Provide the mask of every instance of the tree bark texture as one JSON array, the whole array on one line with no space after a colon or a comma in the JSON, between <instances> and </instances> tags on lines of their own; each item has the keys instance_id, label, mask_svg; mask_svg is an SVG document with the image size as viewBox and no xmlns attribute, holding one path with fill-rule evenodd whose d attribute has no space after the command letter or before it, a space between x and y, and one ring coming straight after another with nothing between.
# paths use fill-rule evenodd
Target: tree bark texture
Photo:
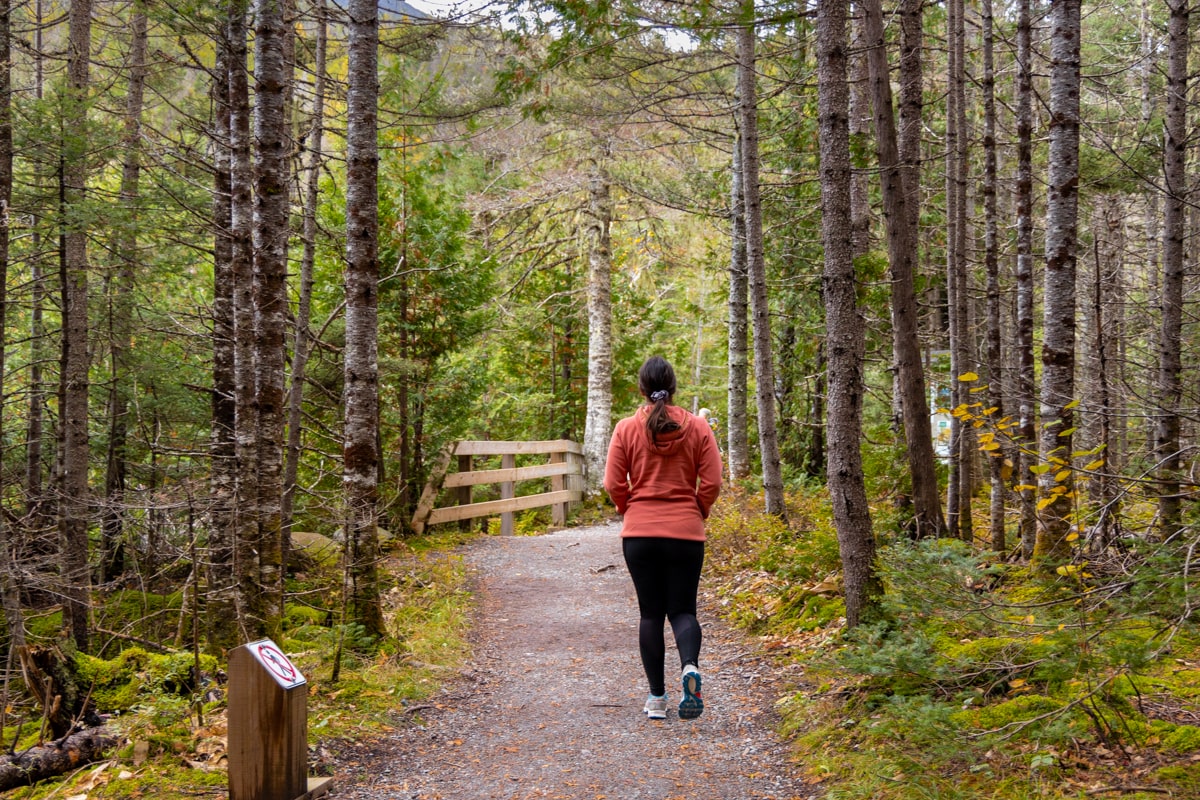
<instances>
[{"instance_id":1,"label":"tree bark texture","mask_svg":"<svg viewBox=\"0 0 1200 800\"><path fill-rule=\"evenodd\" d=\"M257 498L255 508L257 520L258 588L251 604L259 631L271 637L278 629L282 615L282 468L286 352L287 294L286 280L289 227L290 143L287 110L291 79L288 56L292 31L284 0L255 0L255 29L253 138L254 142L253 286L255 333L255 395L258 427L257 440Z\"/></svg>"},{"instance_id":2,"label":"tree bark texture","mask_svg":"<svg viewBox=\"0 0 1200 800\"><path fill-rule=\"evenodd\" d=\"M217 35L211 91L213 110L214 179L212 205L214 275L212 324L213 368L211 459L209 482L211 499L206 568L208 591L205 606L207 639L214 650L228 650L237 645L234 558L237 519L236 402L235 318L232 223L232 178L229 29L227 24Z\"/></svg>"},{"instance_id":3,"label":"tree bark texture","mask_svg":"<svg viewBox=\"0 0 1200 800\"><path fill-rule=\"evenodd\" d=\"M759 148L755 62L755 25L751 20L737 29L738 49L737 80L742 140L743 189L745 198L747 238L747 258L754 353L759 439L766 512L783 517L786 512L783 494L782 472L776 423L775 382L770 325L769 295L767 291L759 178ZM752 18L752 2L744 6Z\"/></svg>"},{"instance_id":4,"label":"tree bark texture","mask_svg":"<svg viewBox=\"0 0 1200 800\"><path fill-rule=\"evenodd\" d=\"M951 408L957 411L966 406L967 388L958 377L969 370L964 362L966 328L965 254L962 248L966 238L960 235L963 200L959 178L962 139L966 134L961 125L966 116L961 113L964 99L962 54L963 24L963 0L947 0L948 88L946 99L946 123L944 165L945 221L946 225L945 278L949 332ZM946 518L950 537L963 538L962 518L965 508L969 508L969 499L963 496L963 471L968 468L964 458L963 434L964 422L956 412L951 417L948 468Z\"/></svg>"},{"instance_id":5,"label":"tree bark texture","mask_svg":"<svg viewBox=\"0 0 1200 800\"><path fill-rule=\"evenodd\" d=\"M1016 211L1017 221L1016 250L1018 380L1016 397L1019 417L1017 440L1019 458L1016 471L1017 491L1021 500L1019 528L1022 556L1026 561L1032 558L1036 540L1036 493L1037 477L1031 469L1037 462L1036 407L1035 402L1034 321L1035 288L1033 248L1032 85L1032 30L1030 0L1019 0L1017 34L1017 107L1016 111L1017 149Z\"/></svg>"},{"instance_id":6,"label":"tree bark texture","mask_svg":"<svg viewBox=\"0 0 1200 800\"><path fill-rule=\"evenodd\" d=\"M742 143L740 134L735 138L732 158L731 219L731 257L729 274L728 325L728 344L727 459L730 476L735 480L746 479L750 473L750 461L748 431L748 284L745 208L741 149Z\"/></svg>"},{"instance_id":7,"label":"tree bark texture","mask_svg":"<svg viewBox=\"0 0 1200 800\"><path fill-rule=\"evenodd\" d=\"M848 38L846 33L848 0L829 0L818 5L817 32L819 141L824 255L823 293L826 318L826 357L828 381L827 476L843 569L847 626L854 627L867 618L882 589L875 569L875 545L863 471L861 449L865 326L857 305L857 287L854 270L847 67Z\"/></svg>"},{"instance_id":8,"label":"tree bark texture","mask_svg":"<svg viewBox=\"0 0 1200 800\"><path fill-rule=\"evenodd\" d=\"M63 284L62 428L63 444L61 484L63 488L60 517L64 623L81 653L89 650L90 575L88 561L88 477L89 455L88 418L89 366L88 339L88 290L87 213L88 143L85 134L90 76L91 22L92 5L90 0L77 0L70 5L68 15L69 33L67 75L69 97L68 118L64 121L63 164L64 245Z\"/></svg>"},{"instance_id":9,"label":"tree bark texture","mask_svg":"<svg viewBox=\"0 0 1200 800\"><path fill-rule=\"evenodd\" d=\"M103 758L109 750L119 744L119 737L106 728L90 728L70 735L62 740L35 747L0 758L0 792L23 786L32 785L56 776L61 775Z\"/></svg>"},{"instance_id":10,"label":"tree bark texture","mask_svg":"<svg viewBox=\"0 0 1200 800\"><path fill-rule=\"evenodd\" d=\"M986 279L986 360L988 408L992 410L986 417L991 432L996 435L988 445L987 460L989 479L989 538L991 550L1002 555L1006 551L1005 500L1006 490L1003 473L1005 458L1016 455L1013 450L1004 446L1002 432L994 429L1004 415L1004 357L1002 349L1002 298L1000 286L999 243L999 228L997 206L997 175L993 0L982 0L982 18L984 131L983 136L984 160L983 199L984 213L984 263Z\"/></svg>"},{"instance_id":11,"label":"tree bark texture","mask_svg":"<svg viewBox=\"0 0 1200 800\"><path fill-rule=\"evenodd\" d=\"M1043 464L1052 466L1038 477L1041 508L1034 557L1044 564L1052 564L1070 557L1069 535L1074 504L1074 477L1071 466L1074 420L1075 369L1076 257L1079 166L1080 0L1060 0L1051 7L1051 43L1050 123L1047 189L1046 257L1040 411L1042 422L1039 439L1039 455Z\"/></svg>"},{"instance_id":12,"label":"tree bark texture","mask_svg":"<svg viewBox=\"0 0 1200 800\"><path fill-rule=\"evenodd\" d=\"M236 597L239 636L245 641L260 638L263 630L255 603L259 593L257 444L258 440L257 401L255 390L256 331L254 302L253 227L254 180L250 126L251 117L248 64L248 0L231 0L229 27L230 133L231 167L231 235L232 251L231 272L234 298L237 497L234 575L237 582Z\"/></svg>"},{"instance_id":13,"label":"tree bark texture","mask_svg":"<svg viewBox=\"0 0 1200 800\"><path fill-rule=\"evenodd\" d=\"M12 81L11 56L11 0L0 0L0 431L4 430L4 421L7 417L4 401L4 386L7 340L3 334L6 330L8 297L7 288L10 241L11 203L13 176ZM20 584L16 566L16 551L8 517L0 514L0 596L10 647L23 647L25 643L25 623L21 608Z\"/></svg>"},{"instance_id":14,"label":"tree bark texture","mask_svg":"<svg viewBox=\"0 0 1200 800\"><path fill-rule=\"evenodd\" d=\"M600 491L612 426L612 375L613 371L611 226L613 214L611 182L607 173L608 143L596 145L601 151L591 162L589 181L589 200L585 226L585 236L588 258L587 299L588 329L588 382L583 443L586 487L589 493Z\"/></svg>"},{"instance_id":15,"label":"tree bark texture","mask_svg":"<svg viewBox=\"0 0 1200 800\"><path fill-rule=\"evenodd\" d=\"M345 284L346 304L346 345L344 369L344 460L343 489L348 520L346 541L350 568L350 615L375 637L385 633L377 576L378 547L378 436L379 414L378 344L378 167L377 112L379 91L377 70L378 14L376 0L352 0L349 4L349 37L346 224L347 232Z\"/></svg>"},{"instance_id":16,"label":"tree bark texture","mask_svg":"<svg viewBox=\"0 0 1200 800\"><path fill-rule=\"evenodd\" d=\"M1187 229L1185 212L1188 199L1188 185L1186 172L1188 65L1190 0L1168 0L1167 81L1164 156L1165 195L1161 295L1161 326L1159 334L1159 360L1156 391L1156 421L1154 447L1159 479L1159 536L1164 539L1174 535L1180 523L1180 404L1182 396L1181 374L1182 370L1181 343L1185 270L1184 245Z\"/></svg>"},{"instance_id":17,"label":"tree bark texture","mask_svg":"<svg viewBox=\"0 0 1200 800\"><path fill-rule=\"evenodd\" d=\"M917 260L917 238L910 224L908 193L898 150L880 0L864 0L865 28L878 157L888 243L894 350L903 410L907 456L911 475L916 532L920 537L937 537L945 531L935 467L928 403L918 335L918 313L914 288L914 278Z\"/></svg>"}]
</instances>

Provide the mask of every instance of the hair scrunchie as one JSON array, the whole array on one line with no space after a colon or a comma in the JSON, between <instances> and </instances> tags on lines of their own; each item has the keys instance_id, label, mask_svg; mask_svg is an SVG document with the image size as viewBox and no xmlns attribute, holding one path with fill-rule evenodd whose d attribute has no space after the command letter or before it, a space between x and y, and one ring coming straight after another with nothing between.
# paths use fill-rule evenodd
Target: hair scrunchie
<instances>
[{"instance_id":1,"label":"hair scrunchie","mask_svg":"<svg viewBox=\"0 0 1200 800\"><path fill-rule=\"evenodd\" d=\"M664 390L657 390L650 394L650 400L655 403L665 401L669 397L669 393Z\"/></svg>"}]
</instances>

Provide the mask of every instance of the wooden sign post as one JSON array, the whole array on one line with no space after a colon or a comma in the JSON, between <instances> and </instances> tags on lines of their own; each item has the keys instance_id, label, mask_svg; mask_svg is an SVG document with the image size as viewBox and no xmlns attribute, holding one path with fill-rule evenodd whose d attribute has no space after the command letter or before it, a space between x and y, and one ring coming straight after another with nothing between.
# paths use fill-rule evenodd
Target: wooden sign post
<instances>
[{"instance_id":1,"label":"wooden sign post","mask_svg":"<svg viewBox=\"0 0 1200 800\"><path fill-rule=\"evenodd\" d=\"M307 775L307 687L305 678L274 642L265 639L234 648L229 657L228 729L229 800L312 800L327 791L330 778L309 779Z\"/></svg>"}]
</instances>

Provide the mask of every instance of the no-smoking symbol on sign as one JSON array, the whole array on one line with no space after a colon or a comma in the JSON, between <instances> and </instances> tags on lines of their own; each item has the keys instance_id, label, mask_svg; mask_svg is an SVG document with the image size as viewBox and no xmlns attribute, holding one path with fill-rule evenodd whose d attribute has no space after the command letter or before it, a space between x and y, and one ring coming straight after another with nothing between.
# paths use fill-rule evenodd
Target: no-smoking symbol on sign
<instances>
[{"instance_id":1,"label":"no-smoking symbol on sign","mask_svg":"<svg viewBox=\"0 0 1200 800\"><path fill-rule=\"evenodd\" d=\"M251 645L250 649L255 658L272 676L282 687L289 688L306 682L305 678L282 652L275 643L269 640L262 640Z\"/></svg>"}]
</instances>

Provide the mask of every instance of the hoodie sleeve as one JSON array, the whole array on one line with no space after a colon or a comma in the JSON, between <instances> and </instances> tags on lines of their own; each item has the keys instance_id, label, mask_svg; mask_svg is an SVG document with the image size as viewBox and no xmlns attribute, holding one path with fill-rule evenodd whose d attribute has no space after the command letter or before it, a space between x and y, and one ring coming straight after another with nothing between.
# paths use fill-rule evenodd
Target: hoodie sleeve
<instances>
[{"instance_id":1,"label":"hoodie sleeve","mask_svg":"<svg viewBox=\"0 0 1200 800\"><path fill-rule=\"evenodd\" d=\"M699 481L696 497L702 516L707 520L712 505L718 496L721 489L723 466L714 433L705 420L699 419L701 425L697 426L701 429L700 441L697 451L697 472Z\"/></svg>"},{"instance_id":2,"label":"hoodie sleeve","mask_svg":"<svg viewBox=\"0 0 1200 800\"><path fill-rule=\"evenodd\" d=\"M622 426L619 422L614 430L608 450L603 484L619 513L624 515L626 511L630 493L628 473L629 463L628 456L621 433Z\"/></svg>"}]
</instances>

